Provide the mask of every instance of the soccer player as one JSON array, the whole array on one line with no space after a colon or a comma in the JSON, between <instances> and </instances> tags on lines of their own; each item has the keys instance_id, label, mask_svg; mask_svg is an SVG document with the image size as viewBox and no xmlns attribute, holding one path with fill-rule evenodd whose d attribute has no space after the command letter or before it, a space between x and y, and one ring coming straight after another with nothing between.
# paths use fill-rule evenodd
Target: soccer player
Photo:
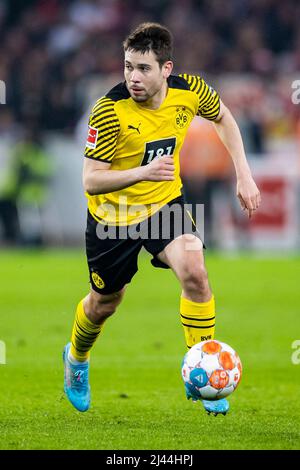
<instances>
[{"instance_id":1,"label":"soccer player","mask_svg":"<svg viewBox=\"0 0 300 470\"><path fill-rule=\"evenodd\" d=\"M188 349L201 340L214 339L215 321L215 302L209 283L203 255L203 245L196 227L191 221L189 213L185 210L180 175L179 154L190 123L196 114L214 122L216 131L232 157L237 177L237 193L242 209L247 210L249 218L260 204L260 193L252 177L245 155L239 129L229 110L221 101L217 92L200 77L186 74L172 75L172 36L168 29L158 23L142 23L123 42L125 57L125 81L117 85L94 104L89 121L89 132L86 145L83 174L83 184L88 200L88 210L86 236L86 248L91 287L90 292L77 306L71 341L64 347L65 392L72 405L80 411L86 411L90 405L90 389L88 376L90 350L98 337L106 319L112 315L122 300L127 285L137 271L137 259L142 246L153 255L152 264L156 267L171 268L181 285L180 314ZM229 408L228 400L223 399L216 401L202 401L205 411L225 414ZM185 394L194 401L199 399L190 387ZM165 218L174 209L175 217Z\"/></svg>"}]
</instances>

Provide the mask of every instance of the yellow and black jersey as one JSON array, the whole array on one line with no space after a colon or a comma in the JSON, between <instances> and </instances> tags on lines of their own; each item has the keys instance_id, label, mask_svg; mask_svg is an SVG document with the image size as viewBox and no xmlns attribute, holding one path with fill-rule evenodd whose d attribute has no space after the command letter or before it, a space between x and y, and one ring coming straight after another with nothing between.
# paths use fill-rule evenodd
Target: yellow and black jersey
<instances>
[{"instance_id":1,"label":"yellow and black jersey","mask_svg":"<svg viewBox=\"0 0 300 470\"><path fill-rule=\"evenodd\" d=\"M177 76L171 75L168 79L168 90L166 98L158 109L153 110L144 108L132 99L124 82L119 84L103 97L98 100L92 110L89 121L89 132L86 145L85 158L111 163L111 170L125 170L150 163L153 159L163 155L173 155L175 167L175 180L158 182L143 181L121 190L110 193L91 196L87 193L89 211L97 221L115 225L128 225L139 222L150 216L161 207L181 194L182 183L180 178L179 153L184 141L189 125L196 114L210 120L215 120L219 114L220 106L220 99L218 93L204 81L201 77L184 74Z\"/></svg>"}]
</instances>

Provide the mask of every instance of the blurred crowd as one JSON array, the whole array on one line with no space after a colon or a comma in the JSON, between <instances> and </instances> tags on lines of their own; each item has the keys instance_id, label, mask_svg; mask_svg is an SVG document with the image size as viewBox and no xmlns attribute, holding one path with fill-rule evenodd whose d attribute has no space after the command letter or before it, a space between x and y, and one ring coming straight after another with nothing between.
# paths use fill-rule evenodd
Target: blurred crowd
<instances>
[{"instance_id":1,"label":"blurred crowd","mask_svg":"<svg viewBox=\"0 0 300 470\"><path fill-rule=\"evenodd\" d=\"M103 0L38 0L25 2L18 0L0 0L0 78L7 84L7 107L2 107L0 117L0 133L12 132L16 135L20 123L28 123L32 126L38 125L39 129L71 131L86 105L87 77L106 75L110 73L121 73L123 60L121 46L123 39L134 26L143 21L159 21L167 25L173 31L175 42L174 55L177 71L202 72L217 77L225 73L252 73L265 79L274 78L283 70L285 74L300 70L300 34L298 26L300 15L300 3L296 0L231 0L225 2L221 0Z\"/></svg>"}]
</instances>

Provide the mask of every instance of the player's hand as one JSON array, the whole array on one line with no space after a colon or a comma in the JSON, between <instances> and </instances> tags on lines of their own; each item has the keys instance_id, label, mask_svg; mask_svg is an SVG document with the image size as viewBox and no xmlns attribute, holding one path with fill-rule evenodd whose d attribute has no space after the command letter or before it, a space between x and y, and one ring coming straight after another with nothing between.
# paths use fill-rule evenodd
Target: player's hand
<instances>
[{"instance_id":1,"label":"player's hand","mask_svg":"<svg viewBox=\"0 0 300 470\"><path fill-rule=\"evenodd\" d=\"M156 182L163 181L171 181L175 180L174 172L175 168L173 157L169 156L164 156L153 159L149 164L144 166L140 167L142 172L142 179L145 181L152 181Z\"/></svg>"},{"instance_id":2,"label":"player's hand","mask_svg":"<svg viewBox=\"0 0 300 470\"><path fill-rule=\"evenodd\" d=\"M242 209L247 211L249 219L252 217L253 212L257 210L261 202L261 196L259 191L251 175L247 177L239 178L237 182L237 196L239 200Z\"/></svg>"}]
</instances>

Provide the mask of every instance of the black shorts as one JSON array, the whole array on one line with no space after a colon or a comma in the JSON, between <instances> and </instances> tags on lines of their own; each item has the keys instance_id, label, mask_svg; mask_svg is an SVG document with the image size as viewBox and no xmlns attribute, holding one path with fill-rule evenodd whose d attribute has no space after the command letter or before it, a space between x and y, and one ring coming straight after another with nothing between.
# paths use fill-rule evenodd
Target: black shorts
<instances>
[{"instance_id":1,"label":"black shorts","mask_svg":"<svg viewBox=\"0 0 300 470\"><path fill-rule=\"evenodd\" d=\"M138 269L137 261L140 250L144 247L153 257L151 261L154 267L170 268L156 257L172 240L183 234L192 234L201 239L200 234L189 212L185 206L183 196L179 196L168 203L152 216L140 223L123 227L109 227L96 221L88 211L86 234L86 252L90 276L90 282L94 291L104 294L109 294L120 290L129 283Z\"/></svg>"}]
</instances>

